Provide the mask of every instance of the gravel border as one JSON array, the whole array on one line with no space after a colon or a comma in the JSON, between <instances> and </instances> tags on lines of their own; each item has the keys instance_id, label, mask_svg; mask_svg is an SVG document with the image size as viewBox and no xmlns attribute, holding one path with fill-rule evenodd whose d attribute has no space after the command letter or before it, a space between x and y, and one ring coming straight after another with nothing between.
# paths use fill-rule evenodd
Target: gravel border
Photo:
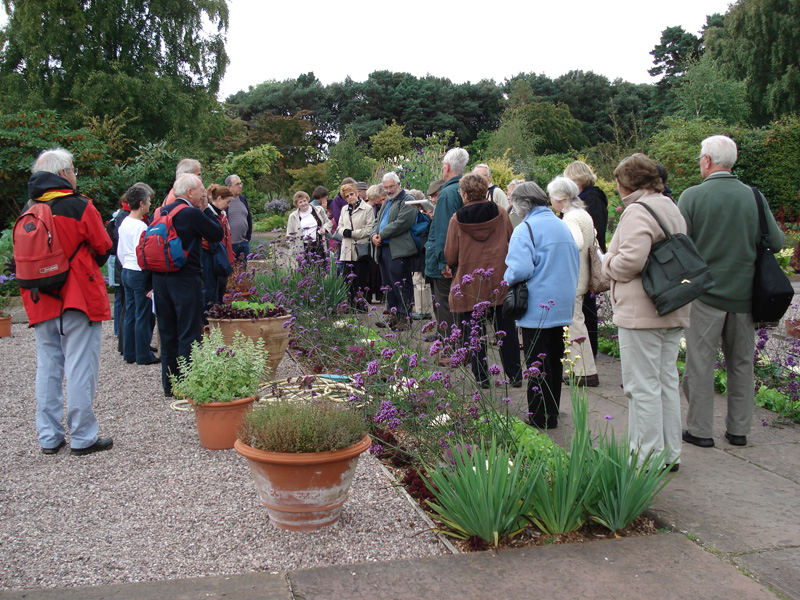
<instances>
[{"instance_id":1,"label":"gravel border","mask_svg":"<svg viewBox=\"0 0 800 600\"><path fill-rule=\"evenodd\" d=\"M101 426L100 434L114 437L114 449L86 457L72 457L66 449L56 456L41 455L36 435L34 385L36 365L34 331L23 324L12 325L12 337L0 339L3 413L0 419L4 442L0 451L0 520L3 524L0 546L0 589L44 588L146 581L267 571L272 572L360 562L442 555L449 552L371 454L362 455L350 495L338 524L315 532L295 533L274 529L259 501L244 459L233 451L208 451L199 446L192 413L171 410L160 389L160 366L128 365L117 352L110 321L104 324L99 382L94 407ZM278 370L277 378L300 375L297 365L285 357Z\"/></svg>"}]
</instances>

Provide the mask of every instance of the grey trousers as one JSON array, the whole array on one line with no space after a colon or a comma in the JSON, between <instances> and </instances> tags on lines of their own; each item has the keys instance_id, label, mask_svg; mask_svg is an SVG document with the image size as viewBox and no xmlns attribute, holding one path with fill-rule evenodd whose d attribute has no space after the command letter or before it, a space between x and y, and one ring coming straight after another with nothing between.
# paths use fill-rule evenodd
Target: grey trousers
<instances>
[{"instance_id":1,"label":"grey trousers","mask_svg":"<svg viewBox=\"0 0 800 600\"><path fill-rule=\"evenodd\" d=\"M682 332L681 328L642 329L636 330L619 327L618 331L624 392L629 401L628 422L628 434L632 451L639 450L639 466L649 453L658 454L667 449L666 462L670 463L679 459L681 452L681 421L679 387L679 379L676 363Z\"/></svg>"},{"instance_id":2,"label":"grey trousers","mask_svg":"<svg viewBox=\"0 0 800 600\"><path fill-rule=\"evenodd\" d=\"M718 349L721 345L727 369L727 406L726 429L732 435L746 435L750 433L754 410L754 370L753 361L755 346L754 324L750 313L727 313L696 300L692 304L690 325L685 331L687 350L686 365L682 385L689 407L687 419L687 428L692 435L704 438L713 438L714 399L714 369Z\"/></svg>"},{"instance_id":3,"label":"grey trousers","mask_svg":"<svg viewBox=\"0 0 800 600\"><path fill-rule=\"evenodd\" d=\"M450 330L455 321L454 315L450 312L449 297L450 290L453 278L432 278L431 282L434 298L434 309L437 322L438 322L441 329L441 322L444 322L448 325L446 331L438 330L440 334L445 337L450 334Z\"/></svg>"}]
</instances>

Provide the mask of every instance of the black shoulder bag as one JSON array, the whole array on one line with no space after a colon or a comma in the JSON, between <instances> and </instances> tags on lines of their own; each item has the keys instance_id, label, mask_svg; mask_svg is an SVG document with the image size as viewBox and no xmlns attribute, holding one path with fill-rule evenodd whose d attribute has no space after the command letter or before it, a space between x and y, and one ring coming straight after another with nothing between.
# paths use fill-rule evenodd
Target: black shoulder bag
<instances>
[{"instance_id":1,"label":"black shoulder bag","mask_svg":"<svg viewBox=\"0 0 800 600\"><path fill-rule=\"evenodd\" d=\"M502 313L505 318L509 319L518 320L526 314L528 306L528 290L526 281L522 281L510 286L508 290L502 306ZM535 248L531 229L529 223L524 222L528 229L531 241Z\"/></svg>"},{"instance_id":2,"label":"black shoulder bag","mask_svg":"<svg viewBox=\"0 0 800 600\"><path fill-rule=\"evenodd\" d=\"M761 235L760 241L756 249L755 273L753 281L752 315L754 322L776 322L781 319L792 302L794 291L790 281L779 265L774 255L774 251L770 246L764 207L756 188L752 187L758 210Z\"/></svg>"},{"instance_id":3,"label":"black shoulder bag","mask_svg":"<svg viewBox=\"0 0 800 600\"><path fill-rule=\"evenodd\" d=\"M671 234L656 214L646 203L637 202L650 212L667 237L653 244L642 272L642 282L644 290L655 306L659 316L664 316L684 306L699 297L715 285L709 267L699 253L693 241L686 234Z\"/></svg>"}]
</instances>

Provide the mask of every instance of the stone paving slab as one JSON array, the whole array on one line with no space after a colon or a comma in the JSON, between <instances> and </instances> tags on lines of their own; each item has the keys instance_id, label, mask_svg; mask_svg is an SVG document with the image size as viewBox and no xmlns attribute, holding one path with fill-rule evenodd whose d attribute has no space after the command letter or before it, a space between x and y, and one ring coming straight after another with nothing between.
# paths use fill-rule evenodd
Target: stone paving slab
<instances>
[{"instance_id":1,"label":"stone paving slab","mask_svg":"<svg viewBox=\"0 0 800 600\"><path fill-rule=\"evenodd\" d=\"M284 573L253 573L242 575L209 577L101 586L28 590L0 591L0 600L187 600L212 600L216 599L239 600L292 600L292 596Z\"/></svg>"},{"instance_id":2,"label":"stone paving slab","mask_svg":"<svg viewBox=\"0 0 800 600\"><path fill-rule=\"evenodd\" d=\"M289 576L295 597L307 600L358 599L390 599L485 600L490 598L523 599L550 599L601 598L662 600L681 598L702 598L706 600L768 599L775 597L769 591L679 534L657 535L587 543L560 545L400 561L373 563L291 572Z\"/></svg>"},{"instance_id":3,"label":"stone paving slab","mask_svg":"<svg viewBox=\"0 0 800 600\"><path fill-rule=\"evenodd\" d=\"M750 572L757 573L761 583L774 587L790 598L795 599L800 599L800 546L795 548L781 549L747 554L732 558L733 562Z\"/></svg>"}]
</instances>

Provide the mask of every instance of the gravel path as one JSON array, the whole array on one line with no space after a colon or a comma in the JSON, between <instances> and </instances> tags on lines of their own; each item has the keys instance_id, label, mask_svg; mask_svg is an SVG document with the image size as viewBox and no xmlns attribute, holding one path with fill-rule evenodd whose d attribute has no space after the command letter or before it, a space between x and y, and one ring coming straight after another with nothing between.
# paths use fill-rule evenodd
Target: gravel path
<instances>
[{"instance_id":1,"label":"gravel path","mask_svg":"<svg viewBox=\"0 0 800 600\"><path fill-rule=\"evenodd\" d=\"M316 532L294 533L274 529L259 501L244 459L233 451L208 451L199 446L192 413L171 410L160 389L160 366L127 365L118 354L110 323L104 323L100 382L94 406L103 434L114 437L114 449L86 457L72 457L66 449L56 456L41 455L35 429L35 347L33 330L15 323L11 338L0 339L0 375L3 411L0 420L4 442L0 451L0 589L41 588L132 582L264 571L279 571L349 563L418 557L448 553L386 476L375 458L362 454L351 493L338 524ZM296 375L296 366L285 357L277 377Z\"/></svg>"}]
</instances>

